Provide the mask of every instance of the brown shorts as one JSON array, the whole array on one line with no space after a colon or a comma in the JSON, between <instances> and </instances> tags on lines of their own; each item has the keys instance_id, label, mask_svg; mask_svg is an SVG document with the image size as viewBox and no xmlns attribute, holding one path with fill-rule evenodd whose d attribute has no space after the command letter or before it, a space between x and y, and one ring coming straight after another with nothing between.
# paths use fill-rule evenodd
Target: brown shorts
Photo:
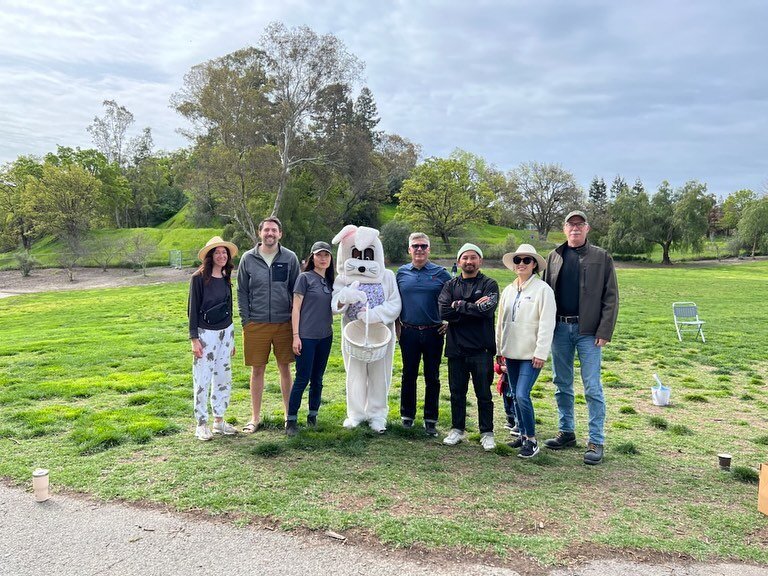
<instances>
[{"instance_id":1,"label":"brown shorts","mask_svg":"<svg viewBox=\"0 0 768 576\"><path fill-rule=\"evenodd\" d=\"M278 323L265 323L247 322L243 328L243 345L245 366L266 366L269 360L270 350L274 347L274 354L278 364L287 364L295 361L292 345L292 322Z\"/></svg>"}]
</instances>

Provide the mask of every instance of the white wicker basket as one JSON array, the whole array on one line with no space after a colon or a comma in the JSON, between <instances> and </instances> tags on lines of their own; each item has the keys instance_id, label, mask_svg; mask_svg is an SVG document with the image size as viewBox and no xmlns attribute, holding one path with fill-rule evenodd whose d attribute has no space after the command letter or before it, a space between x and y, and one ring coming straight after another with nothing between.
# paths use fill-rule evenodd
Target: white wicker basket
<instances>
[{"instance_id":1,"label":"white wicker basket","mask_svg":"<svg viewBox=\"0 0 768 576\"><path fill-rule=\"evenodd\" d=\"M344 328L343 349L351 356L365 363L371 363L382 359L386 354L392 335L388 327L382 323L368 324L359 319L348 323Z\"/></svg>"}]
</instances>

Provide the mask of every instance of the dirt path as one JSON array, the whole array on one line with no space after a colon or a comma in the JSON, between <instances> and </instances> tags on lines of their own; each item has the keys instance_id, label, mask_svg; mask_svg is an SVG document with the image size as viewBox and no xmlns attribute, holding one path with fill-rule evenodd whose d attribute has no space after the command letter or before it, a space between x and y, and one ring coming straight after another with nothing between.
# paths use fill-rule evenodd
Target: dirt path
<instances>
[{"instance_id":1,"label":"dirt path","mask_svg":"<svg viewBox=\"0 0 768 576\"><path fill-rule=\"evenodd\" d=\"M121 268L111 268L104 271L97 268L81 268L76 270L74 282L70 282L66 270L54 268L33 270L32 275L23 278L18 271L0 271L0 297L5 297L21 294L62 290L77 290L158 284L158 283L188 281L194 269L190 267L179 269L167 267L148 268L145 276L139 271Z\"/></svg>"}]
</instances>

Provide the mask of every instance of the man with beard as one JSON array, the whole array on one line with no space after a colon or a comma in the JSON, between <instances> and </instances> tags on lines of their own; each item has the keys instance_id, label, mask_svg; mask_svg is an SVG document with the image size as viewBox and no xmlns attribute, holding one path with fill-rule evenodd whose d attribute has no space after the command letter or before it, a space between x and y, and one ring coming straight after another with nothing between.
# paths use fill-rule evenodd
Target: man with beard
<instances>
[{"instance_id":1,"label":"man with beard","mask_svg":"<svg viewBox=\"0 0 768 576\"><path fill-rule=\"evenodd\" d=\"M245 365L251 366L250 383L252 418L242 430L247 433L254 433L259 427L265 373L271 350L273 349L279 371L282 396L286 416L292 381L289 364L295 360L292 348L292 337L291 314L294 284L299 273L299 262L295 253L282 246L279 241L282 237L282 224L277 217L271 216L259 223L259 235L261 242L243 255L238 268L237 279L238 307L243 327Z\"/></svg>"},{"instance_id":2,"label":"man with beard","mask_svg":"<svg viewBox=\"0 0 768 576\"><path fill-rule=\"evenodd\" d=\"M496 351L494 324L494 314L498 304L499 290L497 282L480 272L483 255L481 249L473 244L467 243L462 246L457 255L457 264L462 273L444 284L438 300L441 318L448 322L445 355L448 359L448 374L451 404L452 429L442 443L448 445L455 445L466 439L466 401L469 379L471 375L478 406L478 421L482 446L487 452L494 449L492 384L494 371L493 364Z\"/></svg>"}]
</instances>

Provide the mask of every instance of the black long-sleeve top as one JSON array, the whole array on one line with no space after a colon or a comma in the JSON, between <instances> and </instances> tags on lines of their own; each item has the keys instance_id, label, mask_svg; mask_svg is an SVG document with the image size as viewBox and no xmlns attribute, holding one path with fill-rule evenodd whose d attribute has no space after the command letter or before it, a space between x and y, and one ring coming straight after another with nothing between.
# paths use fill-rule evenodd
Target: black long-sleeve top
<instances>
[{"instance_id":1,"label":"black long-sleeve top","mask_svg":"<svg viewBox=\"0 0 768 576\"><path fill-rule=\"evenodd\" d=\"M233 310L231 286L225 278L211 277L208 284L204 284L202 274L195 274L191 277L188 302L189 334L189 339L199 338L198 329L202 328L208 330L220 330L228 327L232 322L232 314ZM229 316L224 320L216 324L209 324L202 319L202 312L226 300L229 300Z\"/></svg>"},{"instance_id":2,"label":"black long-sleeve top","mask_svg":"<svg viewBox=\"0 0 768 576\"><path fill-rule=\"evenodd\" d=\"M499 298L499 289L496 281L479 272L477 277L465 279L458 275L444 284L438 300L439 304L441 319L449 322L445 350L445 357L460 357L487 351L494 355L496 351L494 317ZM488 301L480 305L475 302L484 296L489 296ZM457 302L456 307L452 307L453 302Z\"/></svg>"}]
</instances>

